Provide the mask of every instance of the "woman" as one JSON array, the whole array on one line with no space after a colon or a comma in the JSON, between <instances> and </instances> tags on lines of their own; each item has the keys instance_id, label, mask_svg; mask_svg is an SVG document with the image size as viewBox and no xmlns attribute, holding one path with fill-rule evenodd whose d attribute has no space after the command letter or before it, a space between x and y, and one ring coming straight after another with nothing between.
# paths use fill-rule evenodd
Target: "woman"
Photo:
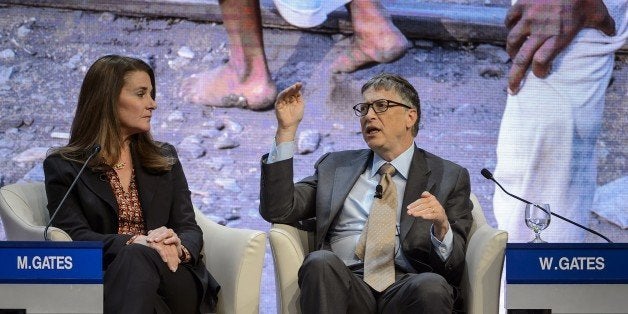
<instances>
[{"instance_id":1,"label":"woman","mask_svg":"<svg viewBox=\"0 0 628 314\"><path fill-rule=\"evenodd\" d=\"M155 108L155 78L151 67L139 59L113 55L108 55L97 60L88 70L82 85L68 145L54 150L44 161L45 180L49 211L55 210L95 144L103 148L91 161L55 218L54 225L66 231L76 241L103 241L104 291L104 313L194 313L214 307L219 286L201 262L202 233L195 221L190 195L185 176L173 146L153 141L150 132L150 121Z\"/></svg>"}]
</instances>

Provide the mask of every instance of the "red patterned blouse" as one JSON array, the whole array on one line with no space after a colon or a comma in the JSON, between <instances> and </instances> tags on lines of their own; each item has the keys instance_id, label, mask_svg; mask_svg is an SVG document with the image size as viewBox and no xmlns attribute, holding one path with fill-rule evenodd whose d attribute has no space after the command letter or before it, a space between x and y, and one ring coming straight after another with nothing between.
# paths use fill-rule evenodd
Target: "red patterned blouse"
<instances>
[{"instance_id":1,"label":"red patterned blouse","mask_svg":"<svg viewBox=\"0 0 628 314\"><path fill-rule=\"evenodd\" d=\"M111 186L118 205L118 234L140 235L146 235L146 230L141 205L139 200L137 187L135 181L135 173L133 169L128 191L124 191L123 187L117 174L114 169L109 169L105 173Z\"/></svg>"}]
</instances>

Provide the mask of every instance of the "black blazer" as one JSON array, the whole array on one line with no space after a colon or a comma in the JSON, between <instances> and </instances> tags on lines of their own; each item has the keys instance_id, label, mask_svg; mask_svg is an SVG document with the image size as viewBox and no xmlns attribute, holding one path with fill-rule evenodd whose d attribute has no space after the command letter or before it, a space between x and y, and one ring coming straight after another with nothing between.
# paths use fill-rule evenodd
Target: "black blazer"
<instances>
[{"instance_id":1,"label":"black blazer","mask_svg":"<svg viewBox=\"0 0 628 314\"><path fill-rule=\"evenodd\" d=\"M171 170L166 172L156 173L142 167L133 149L132 153L135 178L146 228L150 230L163 226L173 229L191 254L191 262L181 265L191 269L203 288L203 305L214 307L219 285L207 270L201 260L201 251L203 244L202 231L196 223L188 185L174 147L166 143L163 148L167 154L177 159ZM65 231L76 241L103 241L103 266L105 270L132 236L118 234L118 205L109 183L103 172L95 172L87 167L56 216L53 225ZM44 160L45 185L48 202L47 206L51 216L83 164L64 159L59 155L53 154Z\"/></svg>"},{"instance_id":2,"label":"black blazer","mask_svg":"<svg viewBox=\"0 0 628 314\"><path fill-rule=\"evenodd\" d=\"M470 185L468 171L463 167L415 147L403 199L400 226L400 237L403 253L417 272L434 272L440 274L453 286L459 286L465 264L465 251L468 235L473 219L471 213L473 206L470 200ZM293 174L292 159L269 164L264 163L266 156L262 158L260 213L265 220L275 223L293 224L305 219L316 217L316 245L319 250L327 248L326 238L329 228L341 209L346 198L360 175L365 171L374 153L369 149L329 153L322 156L315 165L316 173L293 185ZM403 209L412 202L419 198L423 191L429 191L434 194L446 211L453 234L453 249L446 261L442 261L433 248L430 237L431 222L405 214Z\"/></svg>"}]
</instances>

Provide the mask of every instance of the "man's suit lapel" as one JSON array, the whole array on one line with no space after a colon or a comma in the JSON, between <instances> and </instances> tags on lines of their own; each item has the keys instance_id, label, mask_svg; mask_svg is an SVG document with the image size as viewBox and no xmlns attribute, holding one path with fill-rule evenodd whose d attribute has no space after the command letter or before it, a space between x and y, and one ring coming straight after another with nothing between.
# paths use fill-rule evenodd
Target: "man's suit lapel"
<instances>
[{"instance_id":1,"label":"man's suit lapel","mask_svg":"<svg viewBox=\"0 0 628 314\"><path fill-rule=\"evenodd\" d=\"M431 191L436 183L433 175L431 175L431 170L429 166L424 152L415 146L415 150L408 174L408 175L401 211L400 225L401 239L404 239L409 231L418 219L407 215L406 210L407 206L419 198L423 191Z\"/></svg>"},{"instance_id":2,"label":"man's suit lapel","mask_svg":"<svg viewBox=\"0 0 628 314\"><path fill-rule=\"evenodd\" d=\"M371 160L372 154L372 150L362 150L356 159L346 160L335 169L332 191L329 215L326 218L326 225L329 226L343 205L345 200L358 178L365 170L369 161Z\"/></svg>"}]
</instances>

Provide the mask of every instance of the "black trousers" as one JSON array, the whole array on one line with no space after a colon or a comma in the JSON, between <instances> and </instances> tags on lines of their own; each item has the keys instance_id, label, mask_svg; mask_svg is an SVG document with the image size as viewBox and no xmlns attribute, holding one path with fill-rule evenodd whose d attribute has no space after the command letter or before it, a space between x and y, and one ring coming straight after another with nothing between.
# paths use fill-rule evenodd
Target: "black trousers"
<instances>
[{"instance_id":1,"label":"black trousers","mask_svg":"<svg viewBox=\"0 0 628 314\"><path fill-rule=\"evenodd\" d=\"M148 314L157 313L198 313L200 300L199 296L201 288L191 270L183 265L179 265L177 271L173 273L163 261L156 250L140 244L132 244L123 248L105 271L104 280L104 313L144 313Z\"/></svg>"},{"instance_id":2,"label":"black trousers","mask_svg":"<svg viewBox=\"0 0 628 314\"><path fill-rule=\"evenodd\" d=\"M321 250L309 253L299 271L298 281L301 291L300 300L301 310L303 314L312 313L423 313L435 314L442 313L452 314L453 306L453 289L443 277L435 273L407 274L398 274L396 282L381 293L374 290L362 280L363 266L359 265L351 268L347 267L340 258L331 251Z\"/></svg>"}]
</instances>

